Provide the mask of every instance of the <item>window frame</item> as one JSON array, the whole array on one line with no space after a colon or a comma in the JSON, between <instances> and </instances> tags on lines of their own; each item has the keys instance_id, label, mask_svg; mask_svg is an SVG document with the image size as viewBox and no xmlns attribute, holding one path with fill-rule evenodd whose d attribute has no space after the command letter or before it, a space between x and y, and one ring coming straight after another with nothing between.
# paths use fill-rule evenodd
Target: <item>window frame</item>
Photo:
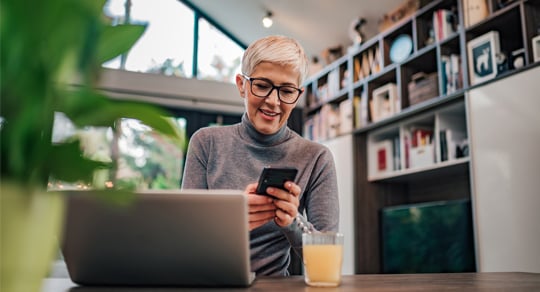
<instances>
[{"instance_id":1,"label":"window frame","mask_svg":"<svg viewBox=\"0 0 540 292\"><path fill-rule=\"evenodd\" d=\"M199 22L201 18L205 19L209 24L213 26L225 36L244 50L247 48L247 45L241 41L224 27L203 11L201 10L195 5L191 1L185 0L177 0L181 3L193 11L194 15L193 32L193 39L191 40L193 45L192 66L192 74L190 78L198 79L199 53L198 48L199 46L198 41L200 32L199 29ZM121 65L119 69L125 70L123 64L128 57L128 53L121 55ZM130 21L128 15L125 21Z\"/></svg>"}]
</instances>

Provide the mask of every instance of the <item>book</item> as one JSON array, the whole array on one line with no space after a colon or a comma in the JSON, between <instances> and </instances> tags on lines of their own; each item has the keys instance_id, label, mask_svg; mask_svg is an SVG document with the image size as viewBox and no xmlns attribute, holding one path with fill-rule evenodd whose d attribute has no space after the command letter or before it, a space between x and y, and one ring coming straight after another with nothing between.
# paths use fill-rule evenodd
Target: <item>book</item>
<instances>
[{"instance_id":1,"label":"book","mask_svg":"<svg viewBox=\"0 0 540 292\"><path fill-rule=\"evenodd\" d=\"M321 107L319 121L320 125L319 137L320 141L322 141L338 136L339 132L339 124L340 120L337 105L331 104L326 104Z\"/></svg>"},{"instance_id":2,"label":"book","mask_svg":"<svg viewBox=\"0 0 540 292\"><path fill-rule=\"evenodd\" d=\"M328 84L327 82L328 88L328 93L326 97L326 100L330 99L334 97L339 93L340 87L340 81L339 68L335 68L337 69L334 69L328 73Z\"/></svg>"},{"instance_id":3,"label":"book","mask_svg":"<svg viewBox=\"0 0 540 292\"><path fill-rule=\"evenodd\" d=\"M489 12L488 11L488 5L486 0L464 0L463 3L464 19L464 23L465 27L469 27L481 21L487 17Z\"/></svg>"},{"instance_id":4,"label":"book","mask_svg":"<svg viewBox=\"0 0 540 292\"><path fill-rule=\"evenodd\" d=\"M362 60L361 64L362 72L364 74L362 74L364 78L369 76L371 72L370 71L370 66L369 62L368 55L367 53L363 53L362 56Z\"/></svg>"},{"instance_id":5,"label":"book","mask_svg":"<svg viewBox=\"0 0 540 292\"><path fill-rule=\"evenodd\" d=\"M418 147L431 144L432 140L433 129L429 127L412 127L410 133L411 131L411 147Z\"/></svg>"},{"instance_id":6,"label":"book","mask_svg":"<svg viewBox=\"0 0 540 292\"><path fill-rule=\"evenodd\" d=\"M445 9L439 9L433 12L433 28L436 41L441 41L445 39L449 36L454 32L454 21L455 15L451 10Z\"/></svg>"},{"instance_id":7,"label":"book","mask_svg":"<svg viewBox=\"0 0 540 292\"><path fill-rule=\"evenodd\" d=\"M442 55L440 59L441 69L441 91L442 95L450 94L462 88L461 59L460 55L456 54L451 54L449 55Z\"/></svg>"},{"instance_id":8,"label":"book","mask_svg":"<svg viewBox=\"0 0 540 292\"><path fill-rule=\"evenodd\" d=\"M451 79L450 86L450 93L454 92L462 88L462 81L461 58L459 54L451 54L450 57L450 81Z\"/></svg>"},{"instance_id":9,"label":"book","mask_svg":"<svg viewBox=\"0 0 540 292\"><path fill-rule=\"evenodd\" d=\"M364 118L365 116L363 112L363 101L361 96L354 96L353 100L354 116L354 128L357 129L362 127L365 125Z\"/></svg>"},{"instance_id":10,"label":"book","mask_svg":"<svg viewBox=\"0 0 540 292\"><path fill-rule=\"evenodd\" d=\"M410 146L411 140L411 136L410 132L406 131L405 131L403 135L403 141L405 168L410 168L410 152L411 144Z\"/></svg>"},{"instance_id":11,"label":"book","mask_svg":"<svg viewBox=\"0 0 540 292\"><path fill-rule=\"evenodd\" d=\"M399 135L397 135L392 139L393 145L393 170L400 170L401 168L401 164L400 145L400 140Z\"/></svg>"},{"instance_id":12,"label":"book","mask_svg":"<svg viewBox=\"0 0 540 292\"><path fill-rule=\"evenodd\" d=\"M382 66L381 65L381 59L379 47L378 45L375 49L374 55L374 59L372 65L372 70L371 70L373 74L380 72Z\"/></svg>"},{"instance_id":13,"label":"book","mask_svg":"<svg viewBox=\"0 0 540 292\"><path fill-rule=\"evenodd\" d=\"M374 74L375 73L374 71L375 57L375 53L374 49L368 49L367 53L368 55L368 60L370 72L370 74Z\"/></svg>"},{"instance_id":14,"label":"book","mask_svg":"<svg viewBox=\"0 0 540 292\"><path fill-rule=\"evenodd\" d=\"M440 74L441 90L441 94L444 95L449 94L450 75L451 69L450 70L451 64L450 57L446 55L442 55L440 58L441 70Z\"/></svg>"},{"instance_id":15,"label":"book","mask_svg":"<svg viewBox=\"0 0 540 292\"><path fill-rule=\"evenodd\" d=\"M388 139L376 142L374 146L377 159L377 165L376 169L378 173L381 173L393 170L393 142Z\"/></svg>"},{"instance_id":16,"label":"book","mask_svg":"<svg viewBox=\"0 0 540 292\"><path fill-rule=\"evenodd\" d=\"M341 135L352 132L353 128L354 117L353 116L353 100L351 99L347 99L339 103L339 135Z\"/></svg>"},{"instance_id":17,"label":"book","mask_svg":"<svg viewBox=\"0 0 540 292\"><path fill-rule=\"evenodd\" d=\"M354 60L354 82L362 80L364 78L363 73L361 68L360 59L359 57L355 57Z\"/></svg>"},{"instance_id":18,"label":"book","mask_svg":"<svg viewBox=\"0 0 540 292\"><path fill-rule=\"evenodd\" d=\"M307 118L304 122L303 129L303 137L309 140L313 140L313 117L309 117L311 118Z\"/></svg>"},{"instance_id":19,"label":"book","mask_svg":"<svg viewBox=\"0 0 540 292\"><path fill-rule=\"evenodd\" d=\"M440 158L441 162L449 160L448 159L448 141L447 137L450 133L450 130L446 129L444 129L439 131L440 151Z\"/></svg>"}]
</instances>

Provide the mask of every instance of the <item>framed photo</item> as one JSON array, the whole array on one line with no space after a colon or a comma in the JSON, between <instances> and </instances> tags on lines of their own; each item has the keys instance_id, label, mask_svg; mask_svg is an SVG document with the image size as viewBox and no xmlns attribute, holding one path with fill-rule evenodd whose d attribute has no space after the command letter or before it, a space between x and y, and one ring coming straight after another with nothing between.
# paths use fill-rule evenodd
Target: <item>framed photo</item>
<instances>
[{"instance_id":1,"label":"framed photo","mask_svg":"<svg viewBox=\"0 0 540 292\"><path fill-rule=\"evenodd\" d=\"M472 85L489 80L497 76L497 62L496 58L498 53L500 52L499 33L496 31L491 31L472 40L467 43L468 63L469 68L470 82Z\"/></svg>"},{"instance_id":2,"label":"framed photo","mask_svg":"<svg viewBox=\"0 0 540 292\"><path fill-rule=\"evenodd\" d=\"M536 35L532 40L533 56L533 61L535 62L539 62L540 60L540 35Z\"/></svg>"},{"instance_id":3,"label":"framed photo","mask_svg":"<svg viewBox=\"0 0 540 292\"><path fill-rule=\"evenodd\" d=\"M388 83L373 90L372 101L371 107L372 113L371 117L373 122L381 119L386 118L394 114L399 111L399 104L397 94L397 88L395 83Z\"/></svg>"}]
</instances>

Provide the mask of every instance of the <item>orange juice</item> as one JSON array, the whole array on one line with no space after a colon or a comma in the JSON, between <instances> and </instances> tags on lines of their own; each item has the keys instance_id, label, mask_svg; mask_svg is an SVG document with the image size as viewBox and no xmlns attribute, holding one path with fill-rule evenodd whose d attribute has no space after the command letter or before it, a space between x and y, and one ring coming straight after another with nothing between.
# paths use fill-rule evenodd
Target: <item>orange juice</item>
<instances>
[{"instance_id":1,"label":"orange juice","mask_svg":"<svg viewBox=\"0 0 540 292\"><path fill-rule=\"evenodd\" d=\"M303 259L305 270L305 280L308 285L317 286L337 286L340 284L342 263L343 247L341 244L309 244L303 246Z\"/></svg>"}]
</instances>

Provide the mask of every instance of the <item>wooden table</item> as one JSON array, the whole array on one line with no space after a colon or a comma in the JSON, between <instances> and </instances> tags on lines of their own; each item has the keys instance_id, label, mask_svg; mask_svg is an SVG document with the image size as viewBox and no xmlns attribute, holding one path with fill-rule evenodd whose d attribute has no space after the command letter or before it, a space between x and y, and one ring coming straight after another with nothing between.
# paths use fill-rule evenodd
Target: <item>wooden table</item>
<instances>
[{"instance_id":1,"label":"wooden table","mask_svg":"<svg viewBox=\"0 0 540 292\"><path fill-rule=\"evenodd\" d=\"M103 287L86 287L78 286L65 278L49 278L45 280L42 292L126 292L130 291L141 292L205 291L302 291L306 292L341 291L375 291L379 292L394 291L457 291L461 292L476 291L540 291L540 274L536 273L461 273L439 274L403 274L351 275L343 276L342 283L338 288L315 288L306 286L301 276L297 276L282 278L272 278L264 277L256 279L252 286L248 288L224 288L220 289L212 288L141 288L117 287L113 288Z\"/></svg>"}]
</instances>

